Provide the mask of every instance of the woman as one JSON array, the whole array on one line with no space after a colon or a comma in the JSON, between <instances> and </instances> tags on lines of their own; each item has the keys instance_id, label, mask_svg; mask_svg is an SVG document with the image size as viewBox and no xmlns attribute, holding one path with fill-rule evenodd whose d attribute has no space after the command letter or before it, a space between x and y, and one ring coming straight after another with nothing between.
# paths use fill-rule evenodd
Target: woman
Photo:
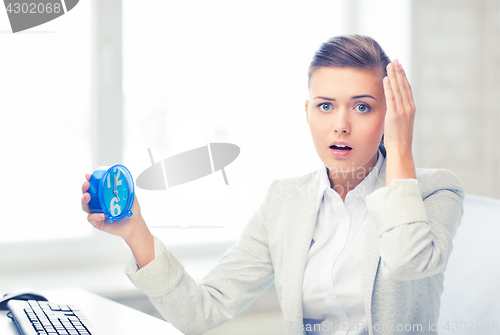
<instances>
[{"instance_id":1,"label":"woman","mask_svg":"<svg viewBox=\"0 0 500 335\"><path fill-rule=\"evenodd\" d=\"M391 63L376 41L366 36L353 35L335 37L324 43L316 53L309 68L309 99L305 104L306 117L316 150L325 167L301 177L277 180L272 183L263 202L249 221L237 243L228 250L219 264L200 283L196 283L179 262L150 231L142 218L137 198L134 204L132 217L108 225L102 214L92 214L89 208L88 181L83 184L82 208L89 213L88 221L98 229L123 237L134 255L126 272L133 283L146 294L165 319L186 334L201 334L231 319L243 310L274 282L283 314L287 334L408 334L415 333L436 334L444 270L452 248L452 240L461 221L463 193L460 181L447 170L415 169L411 150L415 108L411 89L402 66L396 60Z\"/></svg>"}]
</instances>

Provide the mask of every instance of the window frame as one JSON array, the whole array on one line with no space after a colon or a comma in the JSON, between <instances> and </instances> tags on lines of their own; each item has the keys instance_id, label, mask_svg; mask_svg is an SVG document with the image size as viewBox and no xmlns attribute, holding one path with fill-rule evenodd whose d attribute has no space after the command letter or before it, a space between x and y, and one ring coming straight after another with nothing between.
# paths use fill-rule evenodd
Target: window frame
<instances>
[{"instance_id":1,"label":"window frame","mask_svg":"<svg viewBox=\"0 0 500 335\"><path fill-rule=\"evenodd\" d=\"M122 75L122 0L101 1L92 0L91 21L92 28L91 117L91 130L92 164L94 168L122 160L123 144L123 104ZM47 240L30 240L0 243L0 263L8 275L42 273L49 272L54 269L78 269L123 264L125 254L132 255L121 238L93 229L89 236L84 237ZM202 250L204 257L219 256L234 242L223 241L214 243L206 243L196 246L197 251ZM196 257L192 245L180 245L169 248L182 258ZM87 215L82 212L82 219Z\"/></svg>"},{"instance_id":2,"label":"window frame","mask_svg":"<svg viewBox=\"0 0 500 335\"><path fill-rule=\"evenodd\" d=\"M91 99L92 137L92 164L94 168L122 160L123 148L123 113L122 64L122 0L101 1L92 0L92 71L91 76L92 88ZM93 229L88 237L51 240L8 242L0 244L0 263L3 269L13 273L26 273L34 271L49 271L54 268L72 268L93 267L100 265L123 263L123 251L130 252L120 238ZM169 248L179 259L204 257L218 256L236 241L222 241L196 245L196 253L193 245L176 245ZM349 0L342 0L343 8L348 17L355 17L359 9L357 4ZM344 32L360 28L344 25ZM117 137L120 145L121 150L115 150ZM111 117L114 121L114 127L109 127ZM85 220L86 213L81 212L82 220Z\"/></svg>"}]
</instances>

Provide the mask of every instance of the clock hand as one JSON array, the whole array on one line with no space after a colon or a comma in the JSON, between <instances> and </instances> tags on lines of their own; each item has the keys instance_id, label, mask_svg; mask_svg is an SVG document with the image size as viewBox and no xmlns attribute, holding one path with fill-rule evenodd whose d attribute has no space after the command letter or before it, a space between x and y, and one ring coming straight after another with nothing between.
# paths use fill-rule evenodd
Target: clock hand
<instances>
[{"instance_id":1,"label":"clock hand","mask_svg":"<svg viewBox=\"0 0 500 335\"><path fill-rule=\"evenodd\" d=\"M120 199L118 195L117 186L117 175L115 175L114 178L114 186L113 195L114 193L116 197L118 202L120 201Z\"/></svg>"}]
</instances>

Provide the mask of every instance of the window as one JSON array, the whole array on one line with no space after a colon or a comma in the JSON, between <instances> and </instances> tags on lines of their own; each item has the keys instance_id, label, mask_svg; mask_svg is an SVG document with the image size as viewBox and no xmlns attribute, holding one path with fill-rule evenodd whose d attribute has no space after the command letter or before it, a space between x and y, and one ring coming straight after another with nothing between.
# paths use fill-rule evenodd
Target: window
<instances>
[{"instance_id":1,"label":"window","mask_svg":"<svg viewBox=\"0 0 500 335\"><path fill-rule=\"evenodd\" d=\"M304 103L307 98L307 68L314 53L322 42L335 35L344 33L350 1L315 1L311 2L267 1L236 2L232 1L192 1L172 2L145 0L140 3L124 2L123 13L124 94L125 136L124 161L135 176L151 165L147 149L151 149L156 161L214 142L229 142L240 146L240 156L225 169L230 187L224 184L221 172L163 191L137 191L143 213L154 234L160 236L168 245L229 240L235 240L263 199L269 185L274 179L302 175L320 168L322 163L314 148L306 121ZM404 49L408 46L409 16L405 11L408 1L389 1L380 9L367 1L357 1L358 6L350 16L360 32L371 35L372 30L390 55L403 54L406 60L410 51ZM203 229L169 229L164 226L192 226L223 227ZM402 24L404 28L395 29L395 24Z\"/></svg>"},{"instance_id":2,"label":"window","mask_svg":"<svg viewBox=\"0 0 500 335\"><path fill-rule=\"evenodd\" d=\"M356 27L360 34L368 35L374 38L382 47L391 60L398 59L403 65L410 82L411 82L411 57L410 53L411 37L411 4L410 0L382 0L378 1L362 0L357 0L358 4L354 13L352 21L357 22Z\"/></svg>"},{"instance_id":3,"label":"window","mask_svg":"<svg viewBox=\"0 0 500 335\"><path fill-rule=\"evenodd\" d=\"M199 1L172 2L145 0L139 3L123 2L123 47L124 135L123 162L135 178L151 164L147 149L151 148L155 161L213 142L232 142L241 148L240 156L225 169L229 183L227 187L220 171L201 179L163 191L137 190L143 213L154 234L162 238L168 245L234 241L262 201L269 185L275 179L302 175L318 169L322 164L314 149L305 117L304 102L307 98L307 68L315 51L327 38L349 31L347 23L355 27L355 31L375 37L391 57L398 57L409 71L409 1L387 0L378 7L368 0L358 1L269 2ZM68 14L34 29L15 34L0 34L4 51L2 59L2 88L0 133L2 162L2 233L0 237L0 254L8 255L23 243L34 244L24 257L30 262L36 248L45 250L64 240L69 246L75 239L87 241L87 247L74 252L87 257L92 230L80 208L80 187L84 174L92 171L90 126L91 58L91 2L84 1ZM0 10L0 31L10 31L6 13ZM185 229L170 229L165 226L181 226Z\"/></svg>"},{"instance_id":4,"label":"window","mask_svg":"<svg viewBox=\"0 0 500 335\"><path fill-rule=\"evenodd\" d=\"M14 34L10 33L10 26L5 10L0 10L0 30L5 33L0 35L3 53L2 57L0 89L3 93L0 101L1 119L0 126L2 193L0 202L2 217L0 243L84 237L90 235L92 227L86 223L79 204L81 194L78 187L83 183L85 173L91 171L89 126L90 122L90 97L91 39L90 1L83 1L73 10L55 20L35 28Z\"/></svg>"}]
</instances>

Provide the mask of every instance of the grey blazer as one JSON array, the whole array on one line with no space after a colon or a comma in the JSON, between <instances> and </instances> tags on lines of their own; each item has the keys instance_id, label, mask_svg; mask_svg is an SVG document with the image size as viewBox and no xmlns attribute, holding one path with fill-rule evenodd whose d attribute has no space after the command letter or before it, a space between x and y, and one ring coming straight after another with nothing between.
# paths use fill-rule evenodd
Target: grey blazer
<instances>
[{"instance_id":1,"label":"grey blazer","mask_svg":"<svg viewBox=\"0 0 500 335\"><path fill-rule=\"evenodd\" d=\"M230 320L242 311L274 282L283 314L286 333L290 335L304 335L302 303L303 275L317 217L317 201L320 169L301 177L277 180L272 183L263 202L250 219L236 244L229 248L218 265L199 283L195 282L171 252L155 237L155 259L140 271L132 257L126 272L132 282L149 296L150 300L167 321L186 334L202 334ZM463 188L457 177L447 170L417 169L417 183L406 180L394 180L389 186L385 187L385 167L384 163L374 192L366 197L369 214L362 263L362 290L369 334L435 334L446 265L452 249L452 242L462 217Z\"/></svg>"}]
</instances>

